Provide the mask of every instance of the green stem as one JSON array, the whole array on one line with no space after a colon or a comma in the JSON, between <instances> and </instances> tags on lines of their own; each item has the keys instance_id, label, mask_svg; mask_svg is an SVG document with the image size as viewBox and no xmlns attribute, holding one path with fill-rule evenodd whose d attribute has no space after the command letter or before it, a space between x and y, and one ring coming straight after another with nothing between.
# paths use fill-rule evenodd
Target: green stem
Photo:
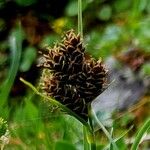
<instances>
[{"instance_id":1,"label":"green stem","mask_svg":"<svg viewBox=\"0 0 150 150\"><path fill-rule=\"evenodd\" d=\"M4 150L4 144L3 144L1 145L0 146L0 150Z\"/></svg>"},{"instance_id":2,"label":"green stem","mask_svg":"<svg viewBox=\"0 0 150 150\"><path fill-rule=\"evenodd\" d=\"M113 146L115 150L119 150L116 144L107 130L102 123L97 117L94 111L93 110L93 114L97 122L107 137L109 139L110 143L112 143Z\"/></svg>"},{"instance_id":3,"label":"green stem","mask_svg":"<svg viewBox=\"0 0 150 150\"><path fill-rule=\"evenodd\" d=\"M78 0L78 33L80 33L82 40L83 38L83 30L82 17L82 0Z\"/></svg>"},{"instance_id":4,"label":"green stem","mask_svg":"<svg viewBox=\"0 0 150 150\"><path fill-rule=\"evenodd\" d=\"M91 143L90 141L91 145L91 150L96 150L96 143L95 138L94 129L92 121L92 112L91 114L92 110L91 105L90 103L88 106L88 116L89 122L89 126L91 130L90 132L91 134Z\"/></svg>"},{"instance_id":5,"label":"green stem","mask_svg":"<svg viewBox=\"0 0 150 150\"><path fill-rule=\"evenodd\" d=\"M143 136L147 131L150 127L150 118L148 118L148 119L140 129L137 133L137 137L136 135L135 140L133 144L132 145L131 150L137 150L138 149L138 145L139 145L141 140Z\"/></svg>"},{"instance_id":6,"label":"green stem","mask_svg":"<svg viewBox=\"0 0 150 150\"><path fill-rule=\"evenodd\" d=\"M96 150L96 146L95 137L94 133L90 126L90 124L87 128L87 126L84 126L83 130L84 136L84 150Z\"/></svg>"},{"instance_id":7,"label":"green stem","mask_svg":"<svg viewBox=\"0 0 150 150\"><path fill-rule=\"evenodd\" d=\"M83 130L84 140L83 142L84 146L84 150L90 150L90 145L88 141L88 132L90 131L88 131L86 126L83 126Z\"/></svg>"}]
</instances>

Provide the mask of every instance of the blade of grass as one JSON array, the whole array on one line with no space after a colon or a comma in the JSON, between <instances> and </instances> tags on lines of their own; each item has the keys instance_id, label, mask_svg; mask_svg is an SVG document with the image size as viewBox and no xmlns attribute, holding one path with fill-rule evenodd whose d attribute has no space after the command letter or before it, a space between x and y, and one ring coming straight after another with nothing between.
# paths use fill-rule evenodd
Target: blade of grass
<instances>
[{"instance_id":1,"label":"blade of grass","mask_svg":"<svg viewBox=\"0 0 150 150\"><path fill-rule=\"evenodd\" d=\"M137 150L141 140L143 136L147 131L150 127L150 118L148 118L146 122L144 124L139 130L137 133L137 135L136 135L134 143L132 145L131 150Z\"/></svg>"},{"instance_id":2,"label":"blade of grass","mask_svg":"<svg viewBox=\"0 0 150 150\"><path fill-rule=\"evenodd\" d=\"M95 119L101 128L103 132L104 132L108 139L109 139L110 143L112 143L113 146L115 150L119 150L116 144L107 130L102 123L97 117L94 111L92 111L93 114Z\"/></svg>"},{"instance_id":3,"label":"blade of grass","mask_svg":"<svg viewBox=\"0 0 150 150\"><path fill-rule=\"evenodd\" d=\"M13 84L18 70L21 56L22 46L22 34L21 25L19 25L19 27L14 30L10 36L9 40L9 44L11 52L11 64L9 72L7 77L3 84L1 85L0 94L1 102L1 106L0 104L1 109L2 111L2 109L6 103L7 100Z\"/></svg>"},{"instance_id":4,"label":"blade of grass","mask_svg":"<svg viewBox=\"0 0 150 150\"><path fill-rule=\"evenodd\" d=\"M121 138L125 137L125 136L133 127L132 125L127 131L121 134L118 138L114 139L114 141L115 143L121 139ZM109 148L111 144L110 142L104 149L105 150L109 149Z\"/></svg>"},{"instance_id":5,"label":"blade of grass","mask_svg":"<svg viewBox=\"0 0 150 150\"><path fill-rule=\"evenodd\" d=\"M78 119L81 123L87 127L88 127L88 123L83 119L76 114L71 110L64 105L52 98L45 95L41 93L30 83L22 78L20 78L20 82L21 81L26 85L32 89L35 93L46 100L49 100L47 101L51 102L51 104L58 106L61 108L63 108L61 109L67 112L67 113L73 116Z\"/></svg>"},{"instance_id":6,"label":"blade of grass","mask_svg":"<svg viewBox=\"0 0 150 150\"><path fill-rule=\"evenodd\" d=\"M78 33L80 33L82 40L83 38L83 29L82 16L82 0L78 0Z\"/></svg>"},{"instance_id":7,"label":"blade of grass","mask_svg":"<svg viewBox=\"0 0 150 150\"><path fill-rule=\"evenodd\" d=\"M132 15L132 19L138 19L136 18L140 17L141 13L140 4L141 6L142 0L133 0L133 4L132 13L131 17Z\"/></svg>"},{"instance_id":8,"label":"blade of grass","mask_svg":"<svg viewBox=\"0 0 150 150\"><path fill-rule=\"evenodd\" d=\"M89 126L91 129L91 135L90 133L91 138L90 136L91 142L90 141L91 144L91 150L96 150L96 144L95 137L93 124L92 119L92 111L91 104L89 104L88 107L88 116L89 122Z\"/></svg>"},{"instance_id":9,"label":"blade of grass","mask_svg":"<svg viewBox=\"0 0 150 150\"><path fill-rule=\"evenodd\" d=\"M87 133L87 129L86 126L83 126L83 130L84 140L83 142L84 146L84 150L90 150L90 145L87 138L88 137Z\"/></svg>"},{"instance_id":10,"label":"blade of grass","mask_svg":"<svg viewBox=\"0 0 150 150\"><path fill-rule=\"evenodd\" d=\"M112 139L113 137L113 126L111 129L111 133L110 134ZM109 150L113 150L113 147L112 143L110 143Z\"/></svg>"}]
</instances>

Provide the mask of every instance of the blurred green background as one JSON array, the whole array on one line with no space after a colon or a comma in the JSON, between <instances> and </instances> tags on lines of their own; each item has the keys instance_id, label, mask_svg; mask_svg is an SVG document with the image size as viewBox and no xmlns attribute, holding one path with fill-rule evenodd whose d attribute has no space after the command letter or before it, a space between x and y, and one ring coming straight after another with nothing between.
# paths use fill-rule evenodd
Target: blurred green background
<instances>
[{"instance_id":1,"label":"blurred green background","mask_svg":"<svg viewBox=\"0 0 150 150\"><path fill-rule=\"evenodd\" d=\"M24 149L35 150L49 150L53 149L60 150L66 150L83 149L83 139L82 126L77 120L70 116L65 114L62 114L59 109L54 110L50 103L44 102L40 97L36 95L18 79L21 77L30 82L37 87L39 82L42 70L37 67L39 55L38 52L48 45L53 46L54 42L58 42L65 31L73 29L77 32L78 21L77 17L78 13L78 0L0 0L0 116L7 120L10 132L10 142L5 147L5 149L16 150ZM137 74L149 84L146 89L146 92L139 99L139 104L135 107L134 111L129 111L125 110L125 115L123 115L118 112L113 119L113 124L115 136L121 135L122 132L127 131L130 126L134 124L134 129L126 135L126 139L131 138L139 127L150 114L149 108L150 96L150 78L150 0L83 0L82 2L84 43L86 47L86 52L96 58L100 58L101 57L104 62L111 57L118 59L119 63L120 54L123 65L128 65L128 62L122 58L124 53L131 50L141 51L140 57L145 58L140 65L140 69L138 73L131 69L136 74ZM102 131L98 130L96 133L97 145L98 150L102 149L106 146L108 141ZM141 147L142 150L147 150L150 145L146 141ZM122 146L122 150L128 149L125 143L125 139L122 139ZM139 55L135 57L133 62L137 62ZM106 117L100 116L100 118L104 119ZM131 58L131 67L132 65L132 56ZM117 117L118 117L120 114L119 121Z\"/></svg>"}]
</instances>

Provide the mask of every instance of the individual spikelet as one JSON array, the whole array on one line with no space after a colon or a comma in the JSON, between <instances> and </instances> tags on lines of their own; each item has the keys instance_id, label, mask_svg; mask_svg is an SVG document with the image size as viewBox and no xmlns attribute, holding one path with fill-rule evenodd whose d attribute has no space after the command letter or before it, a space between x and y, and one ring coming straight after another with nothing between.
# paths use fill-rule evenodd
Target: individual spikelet
<instances>
[{"instance_id":1,"label":"individual spikelet","mask_svg":"<svg viewBox=\"0 0 150 150\"><path fill-rule=\"evenodd\" d=\"M59 43L52 48L48 48L47 54L43 54L43 63L39 64L42 68L46 68L50 71L50 75L46 75L42 80L43 84L42 90L43 89L47 95L53 97L60 102L65 105L81 117L87 120L88 112L88 104L102 92L104 88L104 86L106 82L106 76L107 72L105 68L102 64L100 60L96 61L96 60L89 56L87 58L87 54L85 54L85 49L82 42L80 35L76 35L73 30L69 30L71 31L66 32L61 43Z\"/></svg>"}]
</instances>

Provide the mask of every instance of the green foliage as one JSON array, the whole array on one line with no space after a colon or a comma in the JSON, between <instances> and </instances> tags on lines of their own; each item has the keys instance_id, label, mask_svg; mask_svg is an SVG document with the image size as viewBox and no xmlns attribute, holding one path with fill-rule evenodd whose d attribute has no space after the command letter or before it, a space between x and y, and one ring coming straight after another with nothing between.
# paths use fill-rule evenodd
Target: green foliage
<instances>
[{"instance_id":1,"label":"green foliage","mask_svg":"<svg viewBox=\"0 0 150 150\"><path fill-rule=\"evenodd\" d=\"M37 0L15 0L16 3L21 6L28 6L33 4L37 2Z\"/></svg>"},{"instance_id":2,"label":"green foliage","mask_svg":"<svg viewBox=\"0 0 150 150\"><path fill-rule=\"evenodd\" d=\"M24 51L22 55L23 55L23 59L21 64L20 67L20 71L24 72L28 71L35 60L36 58L36 49L33 47L27 47Z\"/></svg>"},{"instance_id":3,"label":"green foliage","mask_svg":"<svg viewBox=\"0 0 150 150\"><path fill-rule=\"evenodd\" d=\"M116 142L115 142L117 146L119 149L120 150L127 150L127 144L126 146L125 142L123 138L118 139ZM111 150L115 150L116 149L112 147Z\"/></svg>"},{"instance_id":4,"label":"green foliage","mask_svg":"<svg viewBox=\"0 0 150 150\"><path fill-rule=\"evenodd\" d=\"M108 25L102 33L101 33L94 31L90 33L90 37L91 37L89 41L86 41L90 43L87 45L87 49L90 53L96 57L100 57L105 58L110 56L117 46L117 44L120 44L121 37L124 41L124 36L126 35L122 35L124 31L124 29L117 25L115 25L111 24L113 25ZM95 45L94 47L92 46ZM113 50L112 48L113 46Z\"/></svg>"},{"instance_id":5,"label":"green foliage","mask_svg":"<svg viewBox=\"0 0 150 150\"><path fill-rule=\"evenodd\" d=\"M4 29L5 25L5 21L2 19L0 19L0 31L2 31Z\"/></svg>"},{"instance_id":6,"label":"green foliage","mask_svg":"<svg viewBox=\"0 0 150 150\"><path fill-rule=\"evenodd\" d=\"M131 4L131 1L129 0L124 1L116 0L113 5L114 5L114 9L115 7L116 12L125 11L130 8Z\"/></svg>"},{"instance_id":7,"label":"green foliage","mask_svg":"<svg viewBox=\"0 0 150 150\"><path fill-rule=\"evenodd\" d=\"M4 119L0 117L0 137L6 133L8 129L8 126L6 121L4 121Z\"/></svg>"},{"instance_id":8,"label":"green foliage","mask_svg":"<svg viewBox=\"0 0 150 150\"><path fill-rule=\"evenodd\" d=\"M78 14L78 1L76 0L71 0L67 7L66 6L66 10L65 11L67 16L77 16ZM82 7L82 11L84 11L86 9L87 5L87 0L85 0Z\"/></svg>"},{"instance_id":9,"label":"green foliage","mask_svg":"<svg viewBox=\"0 0 150 150\"><path fill-rule=\"evenodd\" d=\"M0 107L0 114L3 115L5 114L5 118L7 115L7 113L2 112L4 111L3 108L5 104L6 106L7 100L7 99L9 96L10 91L12 86L13 86L14 81L18 70L20 61L22 48L23 32L21 29L20 25L19 27L18 27L12 31L11 36L10 34L9 44L11 52L11 59L12 57L10 69L6 79L0 87L1 106ZM6 110L8 111L7 108Z\"/></svg>"},{"instance_id":10,"label":"green foliage","mask_svg":"<svg viewBox=\"0 0 150 150\"><path fill-rule=\"evenodd\" d=\"M150 128L150 118L148 118L144 123L142 127L141 127L137 133L137 135L135 137L134 143L132 145L131 150L137 150L141 140L145 133L146 135L147 132Z\"/></svg>"},{"instance_id":11,"label":"green foliage","mask_svg":"<svg viewBox=\"0 0 150 150\"><path fill-rule=\"evenodd\" d=\"M55 146L55 150L76 150L76 148L71 144L67 142L63 141L60 141L56 143Z\"/></svg>"},{"instance_id":12,"label":"green foliage","mask_svg":"<svg viewBox=\"0 0 150 150\"><path fill-rule=\"evenodd\" d=\"M141 73L146 76L150 76L150 63L146 63L148 64L144 64L142 67Z\"/></svg>"},{"instance_id":13,"label":"green foliage","mask_svg":"<svg viewBox=\"0 0 150 150\"><path fill-rule=\"evenodd\" d=\"M5 0L0 0L0 9L4 7L5 3Z\"/></svg>"},{"instance_id":14,"label":"green foliage","mask_svg":"<svg viewBox=\"0 0 150 150\"><path fill-rule=\"evenodd\" d=\"M110 6L108 5L104 5L100 10L98 13L98 17L101 21L102 20L106 21L110 19L112 14L112 10Z\"/></svg>"},{"instance_id":15,"label":"green foliage","mask_svg":"<svg viewBox=\"0 0 150 150\"><path fill-rule=\"evenodd\" d=\"M55 42L60 38L56 35L48 35L44 37L41 42L40 45L41 48L51 45L55 44L53 43Z\"/></svg>"}]
</instances>

